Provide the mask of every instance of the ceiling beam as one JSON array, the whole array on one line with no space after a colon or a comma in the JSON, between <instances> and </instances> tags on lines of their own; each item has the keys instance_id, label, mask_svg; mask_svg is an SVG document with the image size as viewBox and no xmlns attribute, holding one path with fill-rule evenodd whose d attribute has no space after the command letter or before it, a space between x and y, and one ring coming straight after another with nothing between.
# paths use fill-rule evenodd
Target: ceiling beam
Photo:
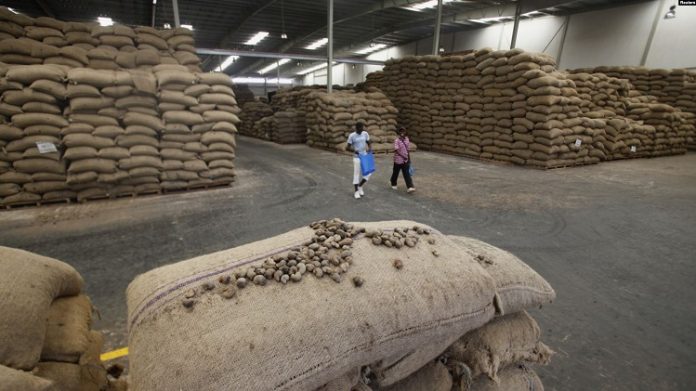
<instances>
[{"instance_id":1,"label":"ceiling beam","mask_svg":"<svg viewBox=\"0 0 696 391\"><path fill-rule=\"evenodd\" d=\"M516 9L516 4L512 2L501 4L491 1L482 2L481 7L467 11L459 12L450 12L442 16L442 24L459 24L467 26L475 26L481 28L489 26L489 24L471 22L470 20L505 16L514 17ZM404 31L419 27L434 25L436 17L435 12L421 12L422 16L401 24L387 26L362 39L361 42L367 42L396 31ZM385 9L396 7L401 7L420 2L416 0L384 0L342 19L336 20L334 24L346 22ZM561 0L524 0L522 4L525 13L550 7L570 4L577 1ZM327 26L323 24L300 38L284 43L277 51L282 53L311 37L323 31ZM259 60L242 69L236 74L244 74L260 67L264 64L263 60ZM345 53L355 45L351 44L334 51L339 55Z\"/></svg>"},{"instance_id":2,"label":"ceiling beam","mask_svg":"<svg viewBox=\"0 0 696 391\"><path fill-rule=\"evenodd\" d=\"M34 1L44 13L47 16L54 18L56 18L55 14L52 9L48 6L44 0L34 0Z\"/></svg>"},{"instance_id":3,"label":"ceiling beam","mask_svg":"<svg viewBox=\"0 0 696 391\"><path fill-rule=\"evenodd\" d=\"M368 15L372 13L391 8L401 7L420 2L422 0L382 0L371 6L366 7L355 13L343 18L334 20L334 26L358 18ZM285 43L277 50L282 53L290 49L305 40L325 30L326 28L326 23L321 23L312 28L309 33L303 34L300 38L296 38ZM252 69L260 67L263 63L263 61L257 61L252 64L244 68L240 73L246 73Z\"/></svg>"},{"instance_id":4,"label":"ceiling beam","mask_svg":"<svg viewBox=\"0 0 696 391\"><path fill-rule=\"evenodd\" d=\"M233 25L234 27L227 31L223 37L219 42L217 46L221 48L227 48L229 42L242 28L249 20L263 11L279 0L264 0L260 5L252 9L247 10L241 17L238 22ZM209 57L202 63L204 70L213 58Z\"/></svg>"},{"instance_id":5,"label":"ceiling beam","mask_svg":"<svg viewBox=\"0 0 696 391\"><path fill-rule=\"evenodd\" d=\"M295 60L314 61L327 61L327 57L324 55L311 55L286 53L266 52L242 50L220 49L197 48L196 51L199 54L218 56L229 56L248 57L274 59L285 59L287 58ZM383 65L384 61L368 60L364 58L344 57L346 58L335 58L334 61L341 63L362 64L379 65Z\"/></svg>"}]
</instances>

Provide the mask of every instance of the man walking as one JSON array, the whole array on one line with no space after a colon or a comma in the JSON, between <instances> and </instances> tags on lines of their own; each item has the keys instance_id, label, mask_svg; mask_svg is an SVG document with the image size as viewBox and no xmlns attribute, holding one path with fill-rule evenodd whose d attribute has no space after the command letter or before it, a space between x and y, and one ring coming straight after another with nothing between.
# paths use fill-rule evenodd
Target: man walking
<instances>
[{"instance_id":1,"label":"man walking","mask_svg":"<svg viewBox=\"0 0 696 391\"><path fill-rule=\"evenodd\" d=\"M370 176L369 174L363 177L359 155L364 154L371 151L371 145L368 132L364 130L364 124L361 122L357 122L355 126L355 131L350 134L347 141L348 149L354 151L353 162L353 183L355 192L354 197L359 200L364 194L363 188Z\"/></svg>"}]
</instances>

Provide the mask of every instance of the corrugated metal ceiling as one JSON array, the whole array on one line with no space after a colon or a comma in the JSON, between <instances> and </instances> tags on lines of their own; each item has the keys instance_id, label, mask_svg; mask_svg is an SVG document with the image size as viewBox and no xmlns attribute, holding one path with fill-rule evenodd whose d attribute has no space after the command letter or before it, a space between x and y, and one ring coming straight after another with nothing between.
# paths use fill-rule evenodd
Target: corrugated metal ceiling
<instances>
[{"instance_id":1,"label":"corrugated metal ceiling","mask_svg":"<svg viewBox=\"0 0 696 391\"><path fill-rule=\"evenodd\" d=\"M193 25L197 47L313 54L324 54L324 49L311 51L304 48L312 42L326 36L326 21L327 1L321 0L178 0L180 23ZM337 56L354 56L353 50L364 47L369 43L383 43L389 46L401 44L432 35L435 13L433 8L418 12L405 9L403 5L410 3L421 3L425 0L334 0L334 48ZM118 23L133 25L150 25L155 13L155 26L161 27L166 23L173 25L172 0L157 0L153 8L153 0L3 0L2 4L34 17L47 15L68 21L94 21L99 16L108 16ZM483 9L501 10L514 6L515 0L463 1L457 0L446 4L443 10L443 32L481 28L481 24L461 22L447 22L447 17ZM564 14L640 1L632 0L592 0L570 1L526 0L523 5L555 6L549 13ZM225 71L230 74L251 73L273 60L261 61L254 58L241 58ZM258 31L270 32L268 37L253 47L243 44ZM203 58L207 67L213 67L221 59ZM294 62L280 69L289 70L294 67ZM287 34L287 39L280 38L283 33Z\"/></svg>"}]
</instances>

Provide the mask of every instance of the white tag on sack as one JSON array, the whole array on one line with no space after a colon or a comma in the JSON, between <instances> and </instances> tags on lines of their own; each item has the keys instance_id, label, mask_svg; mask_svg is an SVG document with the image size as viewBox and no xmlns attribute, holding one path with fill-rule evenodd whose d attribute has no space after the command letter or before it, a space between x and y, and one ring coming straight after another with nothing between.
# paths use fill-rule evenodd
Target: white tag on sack
<instances>
[{"instance_id":1,"label":"white tag on sack","mask_svg":"<svg viewBox=\"0 0 696 391\"><path fill-rule=\"evenodd\" d=\"M57 149L55 145L51 142L36 142L36 145L38 150L41 154L57 152Z\"/></svg>"},{"instance_id":2,"label":"white tag on sack","mask_svg":"<svg viewBox=\"0 0 696 391\"><path fill-rule=\"evenodd\" d=\"M636 152L636 146L631 146L630 148L630 152L632 152L632 153Z\"/></svg>"},{"instance_id":3,"label":"white tag on sack","mask_svg":"<svg viewBox=\"0 0 696 391\"><path fill-rule=\"evenodd\" d=\"M581 146L582 142L582 140L580 139L576 139L575 143L574 144L576 148L579 148Z\"/></svg>"}]
</instances>

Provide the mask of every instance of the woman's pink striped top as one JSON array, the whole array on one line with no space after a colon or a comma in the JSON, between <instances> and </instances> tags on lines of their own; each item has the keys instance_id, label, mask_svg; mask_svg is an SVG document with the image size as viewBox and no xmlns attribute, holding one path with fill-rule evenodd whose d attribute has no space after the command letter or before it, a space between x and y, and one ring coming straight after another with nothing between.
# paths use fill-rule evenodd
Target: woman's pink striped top
<instances>
[{"instance_id":1,"label":"woman's pink striped top","mask_svg":"<svg viewBox=\"0 0 696 391\"><path fill-rule=\"evenodd\" d=\"M397 137L394 143L394 151L395 149L394 158L394 163L399 164L403 164L407 162L409 154L410 141L407 136L403 140L399 137Z\"/></svg>"}]
</instances>

